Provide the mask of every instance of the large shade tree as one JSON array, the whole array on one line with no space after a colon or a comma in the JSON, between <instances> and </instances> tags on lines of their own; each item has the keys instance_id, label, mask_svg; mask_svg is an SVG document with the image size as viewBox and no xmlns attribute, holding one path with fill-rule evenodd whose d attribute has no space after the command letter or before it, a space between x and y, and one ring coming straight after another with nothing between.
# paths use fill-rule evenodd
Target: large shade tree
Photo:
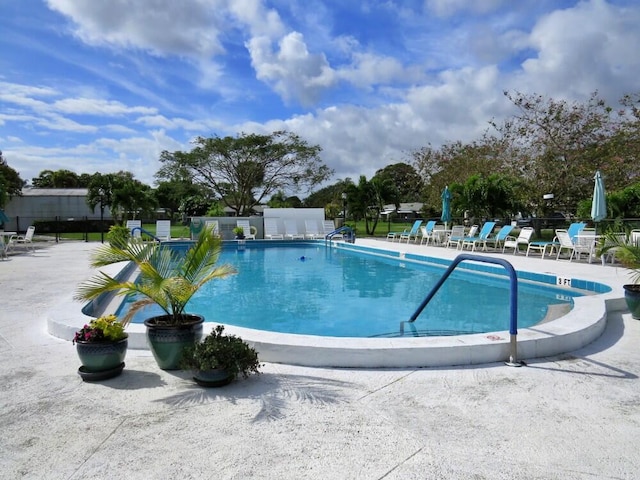
<instances>
[{"instance_id":1,"label":"large shade tree","mask_svg":"<svg viewBox=\"0 0 640 480\"><path fill-rule=\"evenodd\" d=\"M149 186L135 179L130 172L119 171L121 172L104 174L98 173L94 174L88 188L87 203L93 211L98 205L102 209L110 208L112 217L122 224L128 217L135 218L144 212L148 213L155 208L156 204L155 198Z\"/></svg>"},{"instance_id":2,"label":"large shade tree","mask_svg":"<svg viewBox=\"0 0 640 480\"><path fill-rule=\"evenodd\" d=\"M253 207L262 203L281 190L294 193L304 189L308 190L330 178L333 172L321 160L319 156L321 149L319 145L310 145L295 134L283 131L276 131L269 135L249 134L243 133L236 137L218 137L206 138L200 137L195 140L195 147L189 152L162 152L160 159L162 166L155 178L164 179L172 178L176 171L187 172L194 181L212 190L226 205L234 210L238 216L245 216L251 213Z\"/></svg>"},{"instance_id":3,"label":"large shade tree","mask_svg":"<svg viewBox=\"0 0 640 480\"><path fill-rule=\"evenodd\" d=\"M0 208L4 207L7 201L13 196L17 196L21 195L21 189L25 186L26 182L21 179L17 171L10 167L5 160L0 150Z\"/></svg>"}]
</instances>

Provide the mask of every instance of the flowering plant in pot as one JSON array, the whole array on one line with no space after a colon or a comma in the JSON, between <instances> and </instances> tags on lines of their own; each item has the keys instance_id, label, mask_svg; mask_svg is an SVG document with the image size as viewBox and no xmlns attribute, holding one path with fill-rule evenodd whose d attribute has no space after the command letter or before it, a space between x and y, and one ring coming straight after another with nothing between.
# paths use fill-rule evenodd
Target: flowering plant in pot
<instances>
[{"instance_id":1,"label":"flowering plant in pot","mask_svg":"<svg viewBox=\"0 0 640 480\"><path fill-rule=\"evenodd\" d=\"M224 334L224 326L219 325L200 342L185 349L181 362L183 368L193 370L195 382L203 386L224 386L241 374L245 379L252 373L259 373L260 365L257 352L238 336Z\"/></svg>"},{"instance_id":2,"label":"flowering plant in pot","mask_svg":"<svg viewBox=\"0 0 640 480\"><path fill-rule=\"evenodd\" d=\"M200 234L197 240L184 253L166 244L132 242L125 246L113 245L101 245L92 256L92 267L100 267L119 262L128 261L135 263L140 273L137 280L120 280L102 272L80 285L77 290L76 298L82 300L93 300L106 293L112 292L133 298L127 314L121 319L125 326L137 312L149 305L156 304L164 311L163 315L145 319L148 343L160 368L168 370L177 369L184 347L201 339L203 316L185 312L187 304L193 295L205 284L212 280L226 277L237 272L230 264L217 265L222 246L221 240L213 235L209 227Z\"/></svg>"},{"instance_id":3,"label":"flowering plant in pot","mask_svg":"<svg viewBox=\"0 0 640 480\"><path fill-rule=\"evenodd\" d=\"M622 285L625 292L625 300L630 311L633 319L640 319L640 239L632 236L630 240L623 239L618 235L614 233L607 233L603 238L598 254L603 255L613 250L616 259L618 259L622 265L630 270L630 278L633 283Z\"/></svg>"},{"instance_id":4,"label":"flowering plant in pot","mask_svg":"<svg viewBox=\"0 0 640 480\"><path fill-rule=\"evenodd\" d=\"M113 377L121 373L123 368L128 344L128 335L124 330L124 326L115 315L106 315L92 320L75 333L72 343L77 346L75 347L82 364L78 372L84 380L104 379Z\"/></svg>"}]
</instances>

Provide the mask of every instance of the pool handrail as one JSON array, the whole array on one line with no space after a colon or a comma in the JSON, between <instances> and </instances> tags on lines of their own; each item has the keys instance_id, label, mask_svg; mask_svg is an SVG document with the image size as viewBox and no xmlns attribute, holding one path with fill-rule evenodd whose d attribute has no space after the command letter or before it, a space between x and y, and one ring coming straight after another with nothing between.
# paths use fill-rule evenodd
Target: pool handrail
<instances>
[{"instance_id":1,"label":"pool handrail","mask_svg":"<svg viewBox=\"0 0 640 480\"><path fill-rule=\"evenodd\" d=\"M325 242L332 239L336 235L343 235L345 242L351 243L355 243L355 234L354 230L350 227L346 226L342 226L332 232L328 233L325 237Z\"/></svg>"},{"instance_id":2,"label":"pool handrail","mask_svg":"<svg viewBox=\"0 0 640 480\"><path fill-rule=\"evenodd\" d=\"M135 227L131 229L131 237L135 237L134 233L138 231L147 235L153 239L158 242L162 242L161 241L160 239L150 232L141 227Z\"/></svg>"},{"instance_id":3,"label":"pool handrail","mask_svg":"<svg viewBox=\"0 0 640 480\"><path fill-rule=\"evenodd\" d=\"M404 332L404 323L413 323L457 266L464 261L476 261L486 263L498 264L504 267L508 274L510 279L510 324L509 328L511 349L509 360L505 363L510 366L522 366L524 363L517 360L517 297L518 289L516 272L513 266L507 261L500 258L490 257L468 254L459 254L452 262L440 279L432 289L408 321L402 321L400 325L400 330Z\"/></svg>"}]
</instances>

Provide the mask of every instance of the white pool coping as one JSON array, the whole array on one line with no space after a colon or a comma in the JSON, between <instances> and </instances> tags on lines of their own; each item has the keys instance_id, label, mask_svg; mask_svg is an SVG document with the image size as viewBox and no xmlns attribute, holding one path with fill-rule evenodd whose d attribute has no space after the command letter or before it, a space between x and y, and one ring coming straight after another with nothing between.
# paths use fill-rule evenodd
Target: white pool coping
<instances>
[{"instance_id":1,"label":"white pool coping","mask_svg":"<svg viewBox=\"0 0 640 480\"><path fill-rule=\"evenodd\" d=\"M561 354L581 348L598 338L604 330L608 313L626 309L622 284L628 283L627 270L615 266L526 257L522 255L504 255L492 252L487 255L508 260L517 271L527 271L593 281L611 286L611 292L574 298L574 307L569 313L555 320L527 328L517 329L515 357L512 340L508 330L481 334L433 337L359 338L325 337L277 333L225 325L225 332L240 336L257 349L261 361L317 367L378 368L451 366L488 363L513 359L524 360ZM81 305L69 298L64 300L48 315L48 330L50 334L67 340L91 318L81 313ZM452 259L462 252L451 249L399 243L376 239L358 239L356 244L373 248ZM143 324L131 324L127 328L130 349L147 349L146 330ZM212 330L216 323L205 323L205 334ZM110 266L115 269L122 267Z\"/></svg>"}]
</instances>

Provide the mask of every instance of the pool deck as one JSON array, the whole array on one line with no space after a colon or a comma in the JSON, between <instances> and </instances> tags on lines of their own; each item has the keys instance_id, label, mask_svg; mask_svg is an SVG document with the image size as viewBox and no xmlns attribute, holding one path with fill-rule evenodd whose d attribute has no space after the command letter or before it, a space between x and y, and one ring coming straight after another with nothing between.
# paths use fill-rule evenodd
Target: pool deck
<instances>
[{"instance_id":1,"label":"pool deck","mask_svg":"<svg viewBox=\"0 0 640 480\"><path fill-rule=\"evenodd\" d=\"M177 479L508 479L640 479L640 456L636 454L640 433L640 323L623 310L609 311L604 332L594 342L569 353L530 360L523 368L510 368L501 362L453 367L378 369L332 369L265 363L262 374L220 389L202 389L194 385L187 372L160 371L146 350L129 350L123 375L101 383L84 383L77 374L78 359L71 343L48 334L46 320L66 302L71 317L81 305L67 302L79 282L89 277L88 256L95 245L83 243L41 245L33 254L10 255L7 261L0 260L2 307L0 311L0 402L1 408L0 479ZM580 278L592 278L615 288L607 297L614 303L622 296L621 285L629 280L624 268L506 255L518 270L530 270ZM359 238L358 243L454 258L458 251Z\"/></svg>"}]
</instances>

